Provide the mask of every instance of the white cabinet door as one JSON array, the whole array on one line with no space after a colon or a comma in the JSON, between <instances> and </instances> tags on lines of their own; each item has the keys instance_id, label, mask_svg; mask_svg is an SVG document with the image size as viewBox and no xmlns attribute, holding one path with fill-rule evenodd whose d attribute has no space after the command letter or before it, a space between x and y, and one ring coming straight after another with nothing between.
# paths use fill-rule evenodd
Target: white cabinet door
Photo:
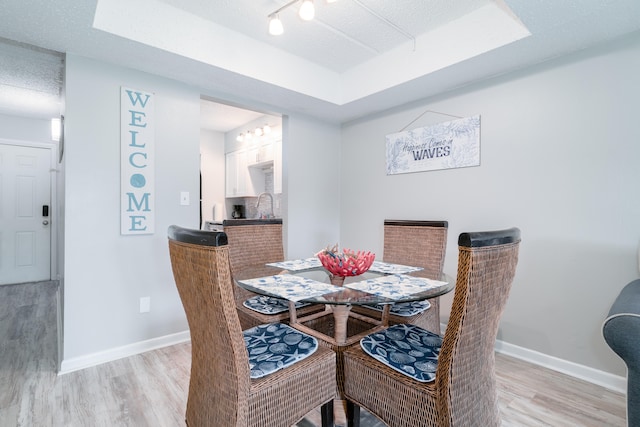
<instances>
[{"instance_id":1,"label":"white cabinet door","mask_svg":"<svg viewBox=\"0 0 640 427\"><path fill-rule=\"evenodd\" d=\"M273 171L274 189L274 193L278 194L282 193L282 140L278 140L273 143L273 162L274 166Z\"/></svg>"},{"instance_id":2,"label":"white cabinet door","mask_svg":"<svg viewBox=\"0 0 640 427\"><path fill-rule=\"evenodd\" d=\"M264 173L259 169L249 168L247 162L248 150L240 150L226 153L225 159L226 177L225 194L227 198L240 197L254 197L264 190Z\"/></svg>"},{"instance_id":3,"label":"white cabinet door","mask_svg":"<svg viewBox=\"0 0 640 427\"><path fill-rule=\"evenodd\" d=\"M242 197L246 191L246 168L247 170L246 161L246 152L243 150L236 151L227 153L225 157L226 192L226 197Z\"/></svg>"},{"instance_id":4,"label":"white cabinet door","mask_svg":"<svg viewBox=\"0 0 640 427\"><path fill-rule=\"evenodd\" d=\"M274 160L274 145L271 141L261 145L258 151L258 160L260 163L265 162L269 162Z\"/></svg>"},{"instance_id":5,"label":"white cabinet door","mask_svg":"<svg viewBox=\"0 0 640 427\"><path fill-rule=\"evenodd\" d=\"M247 158L247 166L251 166L257 164L259 161L259 157L260 151L258 146L253 146L249 148L247 148L246 160Z\"/></svg>"},{"instance_id":6,"label":"white cabinet door","mask_svg":"<svg viewBox=\"0 0 640 427\"><path fill-rule=\"evenodd\" d=\"M258 145L252 146L246 149L247 151L247 166L263 166L274 160L274 150L272 141L263 141Z\"/></svg>"}]
</instances>

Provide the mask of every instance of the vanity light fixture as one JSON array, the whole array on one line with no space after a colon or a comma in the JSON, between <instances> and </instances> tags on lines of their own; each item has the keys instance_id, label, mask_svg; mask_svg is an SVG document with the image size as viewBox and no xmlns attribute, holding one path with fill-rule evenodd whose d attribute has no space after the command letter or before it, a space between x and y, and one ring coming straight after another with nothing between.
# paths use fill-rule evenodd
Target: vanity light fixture
<instances>
[{"instance_id":1,"label":"vanity light fixture","mask_svg":"<svg viewBox=\"0 0 640 427\"><path fill-rule=\"evenodd\" d=\"M259 137L269 134L271 132L271 128L267 123L262 127L256 127L254 131L250 131L242 132L236 137L236 141L240 142L252 140L254 136Z\"/></svg>"}]
</instances>

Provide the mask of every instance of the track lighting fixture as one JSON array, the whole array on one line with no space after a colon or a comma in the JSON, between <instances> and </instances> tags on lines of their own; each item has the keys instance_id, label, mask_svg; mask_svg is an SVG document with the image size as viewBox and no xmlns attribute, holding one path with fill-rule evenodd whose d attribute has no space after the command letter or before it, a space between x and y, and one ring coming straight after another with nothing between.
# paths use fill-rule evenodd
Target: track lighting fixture
<instances>
[{"instance_id":1,"label":"track lighting fixture","mask_svg":"<svg viewBox=\"0 0 640 427\"><path fill-rule=\"evenodd\" d=\"M278 13L270 15L269 28L269 34L274 35L279 35L283 34L284 30L282 22L280 19Z\"/></svg>"},{"instance_id":2,"label":"track lighting fixture","mask_svg":"<svg viewBox=\"0 0 640 427\"><path fill-rule=\"evenodd\" d=\"M315 8L313 2L313 0L303 0L299 10L299 14L300 18L306 21L309 21L313 19L315 15Z\"/></svg>"},{"instance_id":3,"label":"track lighting fixture","mask_svg":"<svg viewBox=\"0 0 640 427\"><path fill-rule=\"evenodd\" d=\"M284 33L284 28L279 16L280 12L296 3L301 3L298 12L299 17L304 20L307 21L314 19L315 13L314 0L293 0L268 15L269 23L269 34L274 35L280 35ZM338 0L326 0L327 3L332 3Z\"/></svg>"}]
</instances>

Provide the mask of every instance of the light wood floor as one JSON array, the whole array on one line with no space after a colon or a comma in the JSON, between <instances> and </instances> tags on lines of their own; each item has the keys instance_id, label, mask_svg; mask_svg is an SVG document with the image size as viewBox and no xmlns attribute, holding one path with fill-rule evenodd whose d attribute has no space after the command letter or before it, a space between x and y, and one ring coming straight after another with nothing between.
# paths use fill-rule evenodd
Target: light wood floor
<instances>
[{"instance_id":1,"label":"light wood floor","mask_svg":"<svg viewBox=\"0 0 640 427\"><path fill-rule=\"evenodd\" d=\"M51 282L0 286L0 427L30 426L133 426L183 426L190 364L190 345L186 343L164 348L60 376L55 373L56 325L53 299L56 284ZM497 355L497 373L501 411L504 427L541 426L566 427L585 426L625 426L625 396L580 380L501 355ZM377 427L385 425L366 412L361 422L362 427ZM312 427L319 417L315 412L299 423L298 427Z\"/></svg>"}]
</instances>

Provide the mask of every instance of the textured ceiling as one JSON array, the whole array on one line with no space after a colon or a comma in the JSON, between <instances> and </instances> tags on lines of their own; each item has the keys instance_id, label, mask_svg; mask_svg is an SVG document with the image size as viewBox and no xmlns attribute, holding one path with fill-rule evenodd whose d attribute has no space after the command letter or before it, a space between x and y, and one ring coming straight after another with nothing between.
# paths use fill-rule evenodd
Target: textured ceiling
<instances>
[{"instance_id":1,"label":"textured ceiling","mask_svg":"<svg viewBox=\"0 0 640 427\"><path fill-rule=\"evenodd\" d=\"M0 5L0 37L54 51L78 55L179 80L199 89L204 96L271 113L301 112L330 122L341 123L445 92L487 78L526 67L640 30L640 1L636 0L340 0L330 4L316 0L317 20L302 23L296 15L296 5L280 14L286 31L281 37L267 35L267 15L285 4L284 0L72 0L1 0ZM38 70L42 63L35 59L34 66L25 66L22 55L15 56L10 48L0 51L0 92L0 109L19 109L14 92L22 87L44 99L54 97L55 76L60 75L56 55L49 71ZM393 26L374 15L383 15Z\"/></svg>"},{"instance_id":2,"label":"textured ceiling","mask_svg":"<svg viewBox=\"0 0 640 427\"><path fill-rule=\"evenodd\" d=\"M228 1L193 0L162 0L162 2L243 34L260 41L274 46L334 71L342 72L373 58L457 18L493 2L489 0L403 0L339 0L334 3L327 3L323 0L315 1L315 18L311 21L304 21L298 17L298 3L288 7L279 14L286 32L281 36L276 37L268 34L268 21L267 16L289 2L280 0Z\"/></svg>"},{"instance_id":3,"label":"textured ceiling","mask_svg":"<svg viewBox=\"0 0 640 427\"><path fill-rule=\"evenodd\" d=\"M7 114L37 115L47 117L56 117L60 114L61 106L61 95L63 80L63 68L64 64L63 55L59 53L5 40L0 40L0 103L0 112Z\"/></svg>"}]
</instances>

